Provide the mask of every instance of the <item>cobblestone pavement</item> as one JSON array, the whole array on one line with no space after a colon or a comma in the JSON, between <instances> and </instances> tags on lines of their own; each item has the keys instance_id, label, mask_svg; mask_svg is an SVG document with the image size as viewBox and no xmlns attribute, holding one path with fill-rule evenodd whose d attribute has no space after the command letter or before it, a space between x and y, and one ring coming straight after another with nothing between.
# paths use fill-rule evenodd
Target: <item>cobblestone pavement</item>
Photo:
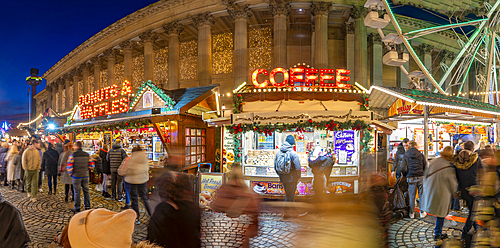
<instances>
[{"instance_id":1,"label":"cobblestone pavement","mask_svg":"<svg viewBox=\"0 0 500 248\"><path fill-rule=\"evenodd\" d=\"M433 247L437 244L434 240L434 229L435 225L427 222L421 219L411 219L405 218L393 224L389 229L389 240L391 247ZM443 233L447 233L449 237L460 237L462 231L447 227L443 227Z\"/></svg>"},{"instance_id":2,"label":"cobblestone pavement","mask_svg":"<svg viewBox=\"0 0 500 248\"><path fill-rule=\"evenodd\" d=\"M57 247L53 241L54 239L68 223L73 214L70 210L73 206L72 202L64 203L64 186L59 183L57 195L49 195L45 179L42 192L37 195L38 202L30 202L25 193L2 186L0 186L0 190L7 200L14 204L21 212L27 229L31 239L30 247ZM210 212L202 212L202 246L215 248L218 247L239 247L243 240L243 228L249 224L249 217L243 216L239 218L229 218L223 214ZM280 214L270 213L263 213L260 217L260 228L259 235L251 240L251 247L293 247L294 240L301 225L291 222L285 222ZM116 211L120 211L120 207L125 203L108 200L101 196L100 192L94 190L95 184L90 184L90 195L92 208L104 208ZM147 225L149 222L149 217L141 204L141 224L136 226L133 236L134 243L145 239L147 234Z\"/></svg>"}]
</instances>

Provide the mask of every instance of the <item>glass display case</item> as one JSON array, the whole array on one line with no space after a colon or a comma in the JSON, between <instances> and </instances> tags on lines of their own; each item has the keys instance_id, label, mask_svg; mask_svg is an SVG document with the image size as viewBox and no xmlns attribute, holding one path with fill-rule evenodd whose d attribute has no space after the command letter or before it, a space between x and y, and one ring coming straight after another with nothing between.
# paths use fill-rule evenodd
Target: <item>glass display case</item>
<instances>
[{"instance_id":1,"label":"glass display case","mask_svg":"<svg viewBox=\"0 0 500 248\"><path fill-rule=\"evenodd\" d=\"M121 135L123 138L123 148L126 152L129 157L132 152L133 147L138 146L146 152L148 159L152 165L161 165L166 154L164 152L163 146L160 139L157 134L154 128L142 128L138 129L130 129L125 132L122 132Z\"/></svg>"},{"instance_id":2,"label":"glass display case","mask_svg":"<svg viewBox=\"0 0 500 248\"><path fill-rule=\"evenodd\" d=\"M274 161L276 154L287 136L290 135L295 136L296 144L294 148L298 155L300 160L302 177L313 177L312 169L308 165L309 152L318 146L325 152L330 151L335 153L336 159L331 176L358 176L359 163L360 135L359 131L351 130L338 131L316 130L311 129L304 131L292 131L280 133L275 132L270 135L260 134L251 131L243 134L242 146L243 150L243 155L242 162L244 169L244 175L248 177L278 177L274 169Z\"/></svg>"}]
</instances>

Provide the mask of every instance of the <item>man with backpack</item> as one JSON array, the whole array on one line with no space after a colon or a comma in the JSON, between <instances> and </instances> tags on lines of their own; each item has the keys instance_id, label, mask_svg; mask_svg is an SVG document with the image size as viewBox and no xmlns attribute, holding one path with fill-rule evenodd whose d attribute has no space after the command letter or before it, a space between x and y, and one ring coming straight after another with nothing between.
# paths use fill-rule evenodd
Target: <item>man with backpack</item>
<instances>
[{"instance_id":1,"label":"man with backpack","mask_svg":"<svg viewBox=\"0 0 500 248\"><path fill-rule=\"evenodd\" d=\"M274 165L275 170L278 175L283 186L285 191L285 202L290 202L287 204L293 204L295 201L295 193L298 181L301 176L301 169L300 160L298 154L294 151L293 147L295 144L295 140L292 135L288 135L282 145L275 158ZM291 217L289 212L290 208L288 205L285 209L285 218L289 218Z\"/></svg>"}]
</instances>

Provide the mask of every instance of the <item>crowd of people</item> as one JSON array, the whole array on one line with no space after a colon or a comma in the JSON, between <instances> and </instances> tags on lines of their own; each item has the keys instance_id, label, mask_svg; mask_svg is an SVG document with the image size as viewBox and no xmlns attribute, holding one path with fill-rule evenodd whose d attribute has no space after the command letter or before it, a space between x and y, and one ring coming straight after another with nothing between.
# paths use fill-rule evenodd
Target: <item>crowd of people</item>
<instances>
[{"instance_id":1,"label":"crowd of people","mask_svg":"<svg viewBox=\"0 0 500 248\"><path fill-rule=\"evenodd\" d=\"M411 219L415 217L416 192L418 191L421 217L425 217L428 213L436 217L436 223L434 231L434 240L441 240L449 238L442 230L445 218L452 211L464 210L469 213L460 237L464 247L471 247L472 238L478 229L478 225L473 218L473 208L476 198L474 194L469 191L471 186L479 185L479 177L489 169L495 171L498 164L496 157L500 154L493 146L487 145L482 141L478 146L471 140L463 142L461 139L454 148L447 146L440 152L439 156L428 163L422 153L418 151L416 142L405 139L398 145L392 174L400 185L406 184L403 191L409 202L409 215ZM459 199L463 199L465 206L461 208Z\"/></svg>"},{"instance_id":2,"label":"crowd of people","mask_svg":"<svg viewBox=\"0 0 500 248\"><path fill-rule=\"evenodd\" d=\"M74 143L67 140L62 144L44 143L34 138L29 140L2 143L0 150L0 178L4 186L27 194L29 201L36 202L42 189L41 185L45 179L48 185L48 196L57 194L58 179L65 187L65 202L74 201L74 206L71 210L74 215L57 239L57 243L63 247L172 247L200 247L200 213L193 196L193 186L183 174L175 175L171 172L166 172L156 180L160 202L155 209L151 209L146 191L146 185L149 179L149 165L146 153L139 147L134 147L130 158L121 147L119 142L115 142L109 152L105 144L99 147L94 156L82 150L82 142L78 141ZM27 247L30 240L23 221L21 212L0 194L0 247ZM106 199L126 203L118 213L105 209L92 207L89 189L89 176L91 170L103 180L97 185ZM139 198L143 201L147 214L154 217L149 221L147 240L138 244L133 244L132 239L135 224L140 224ZM111 177L111 196L108 192L108 182ZM84 212L82 211L81 193L82 191Z\"/></svg>"}]
</instances>

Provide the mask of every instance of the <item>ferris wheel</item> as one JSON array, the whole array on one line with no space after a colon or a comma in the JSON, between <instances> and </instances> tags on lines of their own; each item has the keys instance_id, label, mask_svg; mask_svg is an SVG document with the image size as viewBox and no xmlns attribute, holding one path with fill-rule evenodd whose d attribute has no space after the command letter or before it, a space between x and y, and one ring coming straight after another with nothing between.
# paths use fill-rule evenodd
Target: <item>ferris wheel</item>
<instances>
[{"instance_id":1,"label":"ferris wheel","mask_svg":"<svg viewBox=\"0 0 500 248\"><path fill-rule=\"evenodd\" d=\"M364 20L365 26L376 29L381 37L388 51L383 57L383 64L399 67L409 79L412 88L425 89L426 85L421 82L426 78L432 85L435 92L450 95L452 86L458 86L458 91L455 95L459 98L470 92L464 92L465 79L473 74L476 78L476 91L469 93L476 98L492 104L500 103L500 91L497 78L499 76L497 71L500 67L500 38L498 32L500 18L499 14L500 0L498 0L492 5L487 2L483 2L486 12L482 17L460 21L456 18L450 18L449 23L416 30L402 30L397 18L388 0L367 0L364 6L369 11ZM415 51L410 42L413 39L445 30L455 31L456 41L461 49L448 65L441 63L440 67L443 72L439 78L435 78ZM410 59L410 55L418 66L420 71L408 72L404 66ZM471 32L459 34L456 32L466 26L474 26ZM384 29L390 22L394 28L395 33L390 31L384 33ZM397 46L405 46L405 50L398 50ZM471 69L474 64L476 69L471 74Z\"/></svg>"}]
</instances>

